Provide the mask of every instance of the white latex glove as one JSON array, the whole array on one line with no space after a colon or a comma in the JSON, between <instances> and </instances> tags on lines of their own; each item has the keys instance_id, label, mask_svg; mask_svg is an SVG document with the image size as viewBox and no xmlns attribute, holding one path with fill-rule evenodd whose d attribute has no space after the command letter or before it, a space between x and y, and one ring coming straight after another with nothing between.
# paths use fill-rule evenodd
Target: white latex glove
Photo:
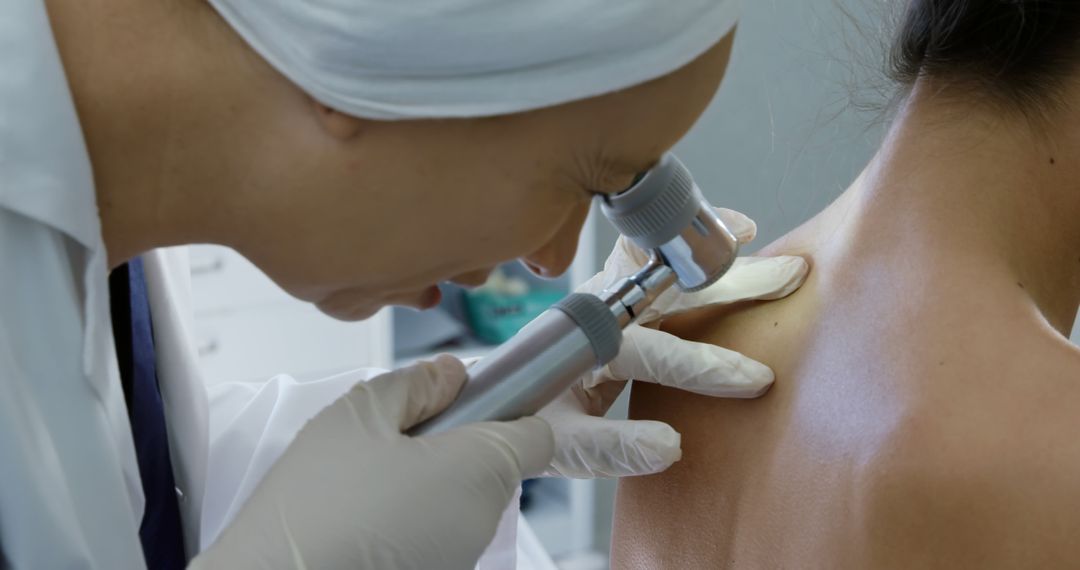
<instances>
[{"instance_id":1,"label":"white latex glove","mask_svg":"<svg viewBox=\"0 0 1080 570\"><path fill-rule=\"evenodd\" d=\"M775 378L770 368L741 354L711 345L687 341L656 329L664 318L694 309L750 300L770 300L784 297L801 287L809 268L802 257L778 257L740 257L720 281L702 291L686 294L673 287L660 296L636 324L624 329L623 344L617 357L605 367L584 377L567 392L538 413L552 425L556 444L554 459L544 475L584 478L640 475L661 472L681 457L680 436L670 425L655 421L610 420L603 417L630 379L651 382L709 396L751 398L764 394ZM597 295L617 281L638 271L648 259L647 255L621 236L603 270L577 290ZM748 217L732 210L716 209L719 216L743 245L755 238L756 226Z\"/></svg>"},{"instance_id":2,"label":"white latex glove","mask_svg":"<svg viewBox=\"0 0 1080 570\"><path fill-rule=\"evenodd\" d=\"M467 378L461 361L446 355L435 360L385 374L358 385L307 423L218 540L192 563L193 568L330 568L459 569L472 568L494 535L498 521L523 477L538 475L551 460L554 441L546 421L533 417L506 423L478 423L437 435L411 438L400 433L447 407Z\"/></svg>"}]
</instances>

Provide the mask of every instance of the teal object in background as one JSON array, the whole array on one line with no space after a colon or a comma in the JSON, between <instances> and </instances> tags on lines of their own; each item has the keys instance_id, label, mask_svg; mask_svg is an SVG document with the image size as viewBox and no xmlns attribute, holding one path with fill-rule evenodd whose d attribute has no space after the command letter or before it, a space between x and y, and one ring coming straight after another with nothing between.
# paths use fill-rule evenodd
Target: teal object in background
<instances>
[{"instance_id":1,"label":"teal object in background","mask_svg":"<svg viewBox=\"0 0 1080 570\"><path fill-rule=\"evenodd\" d=\"M565 292L539 289L516 295L501 293L486 289L464 292L465 311L470 326L475 336L486 343L499 344L508 340L516 334L522 327L565 296Z\"/></svg>"}]
</instances>

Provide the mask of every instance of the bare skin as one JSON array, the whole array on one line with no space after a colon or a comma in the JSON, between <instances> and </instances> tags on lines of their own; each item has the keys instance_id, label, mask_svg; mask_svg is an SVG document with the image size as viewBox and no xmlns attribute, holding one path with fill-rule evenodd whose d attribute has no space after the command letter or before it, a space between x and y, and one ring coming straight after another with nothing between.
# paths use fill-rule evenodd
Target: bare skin
<instances>
[{"instance_id":1,"label":"bare skin","mask_svg":"<svg viewBox=\"0 0 1080 570\"><path fill-rule=\"evenodd\" d=\"M1080 445L1076 436L1080 423L1080 350L1067 341L1080 299L1080 110L1056 109L1036 134L1021 117L956 99L924 78L917 84L878 155L846 193L817 217L765 249L766 254L802 254L812 259L813 271L801 290L781 301L690 315L664 324L680 336L730 347L773 366L778 380L768 396L752 402L724 401L639 383L633 387L631 417L667 421L682 433L683 460L663 474L620 481L613 546L614 568L1066 568L1080 560ZM1075 85L1064 101L1080 96Z\"/></svg>"},{"instance_id":2,"label":"bare skin","mask_svg":"<svg viewBox=\"0 0 1080 570\"><path fill-rule=\"evenodd\" d=\"M156 246L207 242L229 245L248 257L287 291L342 319L360 319L388 304L427 306L437 300L433 284L451 278L466 284L481 284L492 266L519 257L541 275L559 275L569 266L593 193L622 191L637 173L648 168L684 135L710 101L726 68L733 33L685 67L656 80L612 94L528 113L475 120L370 121L344 115L318 104L265 63L205 3L198 1L48 0L48 8L91 155L106 246L113 266Z\"/></svg>"}]
</instances>

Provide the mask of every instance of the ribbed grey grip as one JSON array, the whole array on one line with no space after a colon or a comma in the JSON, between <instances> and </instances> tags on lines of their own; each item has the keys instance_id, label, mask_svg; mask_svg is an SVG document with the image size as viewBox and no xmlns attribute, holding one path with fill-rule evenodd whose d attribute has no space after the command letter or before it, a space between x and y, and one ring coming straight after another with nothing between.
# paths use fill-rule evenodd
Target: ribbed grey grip
<instances>
[{"instance_id":1,"label":"ribbed grey grip","mask_svg":"<svg viewBox=\"0 0 1080 570\"><path fill-rule=\"evenodd\" d=\"M579 293L569 295L552 307L564 313L573 320L585 334L589 341L597 358L597 367L607 364L618 354L622 338L622 331L615 317L608 306L595 295Z\"/></svg>"},{"instance_id":2,"label":"ribbed grey grip","mask_svg":"<svg viewBox=\"0 0 1080 570\"><path fill-rule=\"evenodd\" d=\"M660 162L627 191L611 196L605 196L602 206L603 213L614 224L621 234L629 238L639 247L646 250L663 245L674 238L689 225L700 210L700 202L694 190L694 183L689 172L674 155L667 153Z\"/></svg>"}]
</instances>

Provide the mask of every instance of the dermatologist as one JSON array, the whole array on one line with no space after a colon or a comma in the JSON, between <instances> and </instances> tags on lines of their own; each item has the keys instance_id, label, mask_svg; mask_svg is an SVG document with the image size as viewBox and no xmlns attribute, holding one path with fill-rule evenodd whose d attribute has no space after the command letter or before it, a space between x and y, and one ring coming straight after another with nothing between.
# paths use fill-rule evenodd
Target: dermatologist
<instances>
[{"instance_id":1,"label":"dermatologist","mask_svg":"<svg viewBox=\"0 0 1080 570\"><path fill-rule=\"evenodd\" d=\"M438 282L481 284L494 265L517 257L543 277L566 270L593 195L622 191L684 135L712 99L729 59L738 7L733 1L467 0L401 2L394 0L5 0L0 14L0 568L63 568L468 568L485 550L522 478L536 476L617 477L661 471L680 458L679 435L664 423L607 420L602 417L628 379L656 382L713 396L754 397L774 379L765 365L720 348L681 341L654 328L664 315L700 306L785 296L800 285L808 267L800 258L744 258L714 287L692 295L666 294L646 326L628 329L621 355L533 418L469 426L436 436L409 438L401 431L446 407L465 381L465 365L449 356L391 372L363 370L302 384L286 376L206 390L192 343L186 258L183 244L214 243L235 248L291 294L342 320L364 319L388 304L430 308L439 301ZM641 265L641 253L621 241L603 271L586 286L598 290ZM732 211L722 215L745 242L753 237L754 223Z\"/></svg>"}]
</instances>

